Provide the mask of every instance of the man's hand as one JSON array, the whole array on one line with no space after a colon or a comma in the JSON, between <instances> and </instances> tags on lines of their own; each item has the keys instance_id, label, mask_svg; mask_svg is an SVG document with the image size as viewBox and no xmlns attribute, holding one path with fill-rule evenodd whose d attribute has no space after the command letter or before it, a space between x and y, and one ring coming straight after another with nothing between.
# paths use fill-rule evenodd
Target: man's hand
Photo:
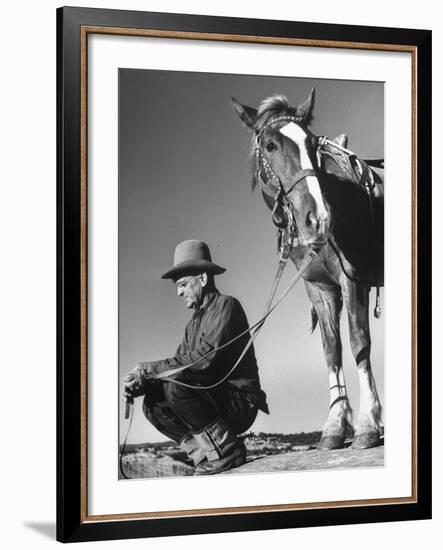
<instances>
[{"instance_id":1,"label":"man's hand","mask_svg":"<svg viewBox=\"0 0 443 550\"><path fill-rule=\"evenodd\" d=\"M146 390L146 384L155 372L149 362L141 362L136 364L134 368L122 379L124 386L122 394L123 398L127 400L131 400L134 398L145 394Z\"/></svg>"}]
</instances>

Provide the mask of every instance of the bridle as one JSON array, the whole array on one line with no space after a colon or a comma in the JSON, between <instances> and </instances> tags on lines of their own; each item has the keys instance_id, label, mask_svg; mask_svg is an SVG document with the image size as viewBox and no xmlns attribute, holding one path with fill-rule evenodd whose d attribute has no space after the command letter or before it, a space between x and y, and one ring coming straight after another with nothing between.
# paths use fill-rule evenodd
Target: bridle
<instances>
[{"instance_id":1,"label":"bridle","mask_svg":"<svg viewBox=\"0 0 443 550\"><path fill-rule=\"evenodd\" d=\"M301 169L295 175L289 187L285 187L279 177L274 171L264 155L263 150L262 140L265 133L270 127L282 121L288 123L292 122L299 125L303 122L303 118L292 115L280 115L271 118L255 135L255 143L254 148L256 165L255 172L255 178L263 194L265 200L272 210L272 218L274 223L279 230L279 246L283 237L282 232L284 229L285 233L284 239L291 241L291 245L295 244L298 237L298 232L295 221L295 217L292 204L288 197L295 187L299 183L309 176L317 177L316 172L312 169Z\"/></svg>"},{"instance_id":2,"label":"bridle","mask_svg":"<svg viewBox=\"0 0 443 550\"><path fill-rule=\"evenodd\" d=\"M279 250L285 245L291 249L298 242L298 232L295 220L294 207L288 197L295 187L308 176L313 176L318 178L318 174L312 169L302 169L296 173L289 188L285 188L279 177L264 156L262 146L262 140L265 133L268 128L279 122L295 123L300 126L303 122L303 117L292 115L278 115L270 118L255 136L255 148L256 172L255 177L258 184L268 205L272 208L272 220L279 230L278 241ZM373 193L374 183L371 184L371 177L368 164L375 166L380 165L381 161L362 161L350 150L345 148L324 136L316 136L315 154L318 170L321 172L326 146L331 146L345 153L349 158L359 176L359 185L365 189L369 199L370 215L375 229L375 220L373 208ZM351 275L347 272L340 254L332 239L328 238L327 242L330 244L339 261L342 270L346 277L353 282L359 282L358 278ZM374 310L374 317L379 318L381 314L379 286L376 286L376 304Z\"/></svg>"},{"instance_id":3,"label":"bridle","mask_svg":"<svg viewBox=\"0 0 443 550\"><path fill-rule=\"evenodd\" d=\"M263 127L260 131L256 133L255 140L256 178L261 190L276 201L279 195L286 197L290 194L297 184L309 176L318 177L314 169L302 169L297 172L289 188L285 188L279 177L274 171L264 155L261 143L266 130L275 124L284 121L289 123L292 122L298 125L303 122L303 118L292 115L282 115L271 118Z\"/></svg>"}]
</instances>

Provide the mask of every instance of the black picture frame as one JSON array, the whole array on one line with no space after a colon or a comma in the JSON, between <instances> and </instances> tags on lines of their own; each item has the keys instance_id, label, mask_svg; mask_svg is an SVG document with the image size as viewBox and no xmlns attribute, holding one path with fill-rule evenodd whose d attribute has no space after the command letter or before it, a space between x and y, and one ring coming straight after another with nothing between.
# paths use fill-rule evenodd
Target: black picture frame
<instances>
[{"instance_id":1,"label":"black picture frame","mask_svg":"<svg viewBox=\"0 0 443 550\"><path fill-rule=\"evenodd\" d=\"M427 519L431 516L431 197L431 31L423 30L232 18L68 7L57 9L57 349L57 541L68 542L289 528L299 527ZM415 471L414 499L374 504L285 509L265 511L197 513L183 516L111 519L87 517L87 479L85 437L87 418L85 355L87 348L85 320L87 259L83 247L88 229L83 217L87 208L87 190L83 184L87 163L85 143L85 97L82 85L82 61L86 55L84 40L93 27L106 33L118 29L177 34L189 38L199 33L204 40L239 40L243 37L255 37L257 42L269 37L270 44L288 41L332 47L338 44L365 49L382 45L391 50L410 51L415 63L415 111L413 135L416 154L413 173L415 180L413 235L413 288L413 337L416 363L414 427L416 431L413 467Z\"/></svg>"}]
</instances>

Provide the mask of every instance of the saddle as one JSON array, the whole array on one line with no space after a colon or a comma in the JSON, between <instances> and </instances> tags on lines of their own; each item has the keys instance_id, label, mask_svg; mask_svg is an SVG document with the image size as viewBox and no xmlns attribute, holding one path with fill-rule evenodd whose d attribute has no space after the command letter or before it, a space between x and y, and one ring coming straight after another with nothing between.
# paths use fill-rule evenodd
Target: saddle
<instances>
[{"instance_id":1,"label":"saddle","mask_svg":"<svg viewBox=\"0 0 443 550\"><path fill-rule=\"evenodd\" d=\"M368 190L376 198L384 197L384 159L360 159L354 153L342 150L347 148L348 139L345 134L341 134L329 142L329 140L320 143L318 150L318 162L320 171L338 178L342 180L364 186L369 186Z\"/></svg>"},{"instance_id":2,"label":"saddle","mask_svg":"<svg viewBox=\"0 0 443 550\"><path fill-rule=\"evenodd\" d=\"M366 268L361 271L365 274L364 281L367 285L378 287L384 284L384 159L361 159L346 148L348 140L346 134L342 134L331 141L327 140L320 144L317 154L320 173L331 175L347 184L357 185L367 197L367 202L372 234L370 250L367 251L369 261Z\"/></svg>"}]
</instances>

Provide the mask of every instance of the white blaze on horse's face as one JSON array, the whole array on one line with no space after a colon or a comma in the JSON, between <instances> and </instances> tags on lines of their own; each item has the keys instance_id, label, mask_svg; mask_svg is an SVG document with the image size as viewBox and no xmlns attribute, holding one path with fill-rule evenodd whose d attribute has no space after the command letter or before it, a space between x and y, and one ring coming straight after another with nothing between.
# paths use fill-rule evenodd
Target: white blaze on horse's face
<instances>
[{"instance_id":1,"label":"white blaze on horse's face","mask_svg":"<svg viewBox=\"0 0 443 550\"><path fill-rule=\"evenodd\" d=\"M279 129L280 133L281 133L295 143L299 151L301 168L302 170L307 169L313 170L312 163L308 153L307 141L308 137L305 131L299 126L293 122L291 122ZM319 182L317 177L313 176L307 176L305 179L308 189L315 202L317 211L316 215L320 224L321 231L323 232L328 218L328 212L325 205L321 191Z\"/></svg>"}]
</instances>

